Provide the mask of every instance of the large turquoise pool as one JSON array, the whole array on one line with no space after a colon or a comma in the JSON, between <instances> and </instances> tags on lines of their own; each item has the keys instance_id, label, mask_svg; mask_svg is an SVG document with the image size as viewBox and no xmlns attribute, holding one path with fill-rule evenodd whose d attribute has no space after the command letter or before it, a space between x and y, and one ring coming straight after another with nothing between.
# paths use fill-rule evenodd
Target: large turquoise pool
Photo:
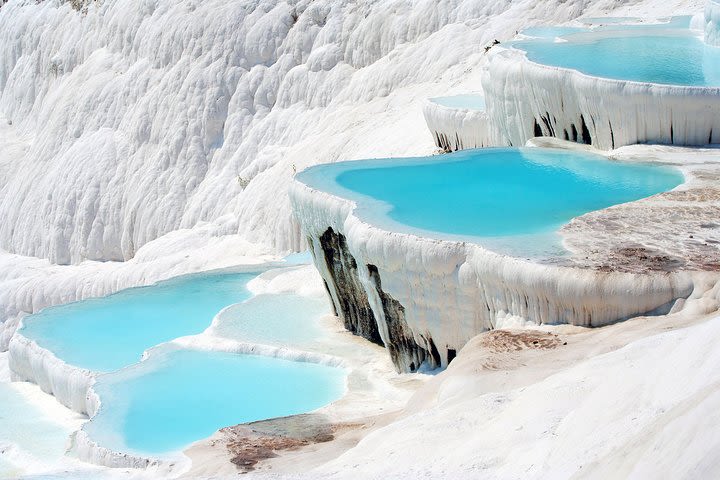
<instances>
[{"instance_id":1,"label":"large turquoise pool","mask_svg":"<svg viewBox=\"0 0 720 480\"><path fill-rule=\"evenodd\" d=\"M689 19L681 17L664 24L632 25L614 25L596 29L554 28L537 28L526 31L529 36L544 37L511 42L511 46L525 52L529 60L536 63L576 70L588 75L612 79L687 86L720 87L720 48L706 45L698 32L691 31L688 27Z\"/></svg>"},{"instance_id":2,"label":"large turquoise pool","mask_svg":"<svg viewBox=\"0 0 720 480\"><path fill-rule=\"evenodd\" d=\"M52 352L59 358L71 365L99 372L110 372L138 362L146 349L178 337L200 333L210 325L214 316L227 306L247 299L251 296L245 285L258 273L212 272L181 277L146 287L128 289L109 296L50 308L26 318L21 333Z\"/></svg>"},{"instance_id":3,"label":"large turquoise pool","mask_svg":"<svg viewBox=\"0 0 720 480\"><path fill-rule=\"evenodd\" d=\"M101 376L93 387L103 401L100 411L84 428L92 440L115 451L145 454L160 454L180 450L193 442L209 436L219 428L236 424L312 411L344 395L346 371L339 368L267 357L169 348L165 351L155 352L145 361L128 369Z\"/></svg>"},{"instance_id":4,"label":"large turquoise pool","mask_svg":"<svg viewBox=\"0 0 720 480\"><path fill-rule=\"evenodd\" d=\"M533 235L551 233L574 217L613 205L637 200L675 187L684 181L682 174L676 169L656 165L610 161L601 156L564 150L529 148L499 148L462 151L446 155L412 159L384 159L319 165L299 173L296 179L314 188L356 201L358 205L356 212L360 218L383 228L434 237L477 241L484 244L493 239L528 238ZM523 241L519 248L533 249L532 241Z\"/></svg>"}]
</instances>

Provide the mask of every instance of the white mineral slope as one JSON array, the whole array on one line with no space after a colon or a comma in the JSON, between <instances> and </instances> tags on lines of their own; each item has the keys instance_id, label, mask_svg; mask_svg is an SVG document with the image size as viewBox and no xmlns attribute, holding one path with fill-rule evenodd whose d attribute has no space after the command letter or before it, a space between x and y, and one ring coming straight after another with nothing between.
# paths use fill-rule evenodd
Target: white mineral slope
<instances>
[{"instance_id":1,"label":"white mineral slope","mask_svg":"<svg viewBox=\"0 0 720 480\"><path fill-rule=\"evenodd\" d=\"M672 478L694 479L716 478L720 472L720 434L717 429L720 404L720 373L716 367L720 357L717 347L720 337L720 316L684 329L661 333L631 343L623 348L568 366L555 374L520 388L482 392L481 375L493 366L478 367L477 360L482 357L480 348L464 350L459 357L457 367L452 367L433 384L434 391L424 391L424 398L432 400L405 418L369 435L355 448L312 474L313 478L350 478L362 471L361 478L469 478L496 479L527 478Z\"/></svg>"},{"instance_id":2,"label":"white mineral slope","mask_svg":"<svg viewBox=\"0 0 720 480\"><path fill-rule=\"evenodd\" d=\"M507 39L523 26L540 22L565 22L583 14L599 15L619 6L615 0L484 1L452 0L439 5L431 0L316 1L294 0L232 2L209 0L201 2L112 0L89 3L86 12L77 12L67 2L11 0L0 9L0 110L30 146L0 189L0 248L19 254L48 258L56 263L77 263L83 260L128 260L142 245L168 232L232 214L233 220L222 225L224 231L283 249L298 248L303 243L284 194L294 169L316 163L361 157L431 152L432 144L419 116L419 100L477 80L483 56L481 47L494 38ZM657 14L702 9L692 1L651 1L642 4L659 6Z\"/></svg>"}]
</instances>

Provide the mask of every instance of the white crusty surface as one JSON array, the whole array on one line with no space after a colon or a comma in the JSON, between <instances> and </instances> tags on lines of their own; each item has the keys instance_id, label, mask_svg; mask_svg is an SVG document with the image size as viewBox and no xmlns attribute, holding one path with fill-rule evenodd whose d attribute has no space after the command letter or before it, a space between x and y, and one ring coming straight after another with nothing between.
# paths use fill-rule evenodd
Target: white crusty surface
<instances>
[{"instance_id":1,"label":"white crusty surface","mask_svg":"<svg viewBox=\"0 0 720 480\"><path fill-rule=\"evenodd\" d=\"M608 79L590 76L575 70L539 64L528 60L524 52L500 46L492 49L487 64L492 74L484 75L482 81L489 116L492 120L492 144L520 146L535 136L549 136L559 138L572 138L573 126L580 142L584 129L590 135L592 146L604 150L609 150L628 145L650 143L686 146L700 146L720 142L720 87L677 86Z\"/></svg>"},{"instance_id":2,"label":"white crusty surface","mask_svg":"<svg viewBox=\"0 0 720 480\"><path fill-rule=\"evenodd\" d=\"M423 104L423 114L427 125L434 138L436 146L446 151L455 151L465 149L486 147L492 145L490 134L490 121L485 111L467 108L454 108L442 105L430 99Z\"/></svg>"}]
</instances>

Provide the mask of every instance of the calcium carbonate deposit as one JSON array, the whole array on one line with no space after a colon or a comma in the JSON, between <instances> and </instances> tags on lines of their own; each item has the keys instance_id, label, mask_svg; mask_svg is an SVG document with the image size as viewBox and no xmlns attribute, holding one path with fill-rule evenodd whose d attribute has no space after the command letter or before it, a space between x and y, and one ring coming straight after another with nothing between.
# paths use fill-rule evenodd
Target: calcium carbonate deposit
<instances>
[{"instance_id":1,"label":"calcium carbonate deposit","mask_svg":"<svg viewBox=\"0 0 720 480\"><path fill-rule=\"evenodd\" d=\"M720 469L718 348L720 337L720 167L717 80L696 72L714 72L720 10L716 0L0 0L0 478L264 478L661 478L717 478ZM484 169L460 172L457 181L474 188L452 209L451 194L422 195L437 186L434 174L405 200L416 229L404 230L362 215L362 202L301 182L307 167L349 160L427 157L461 149L507 146L565 148L558 157L603 156L616 167L670 173L661 183L582 209L583 189L528 177L519 193L538 188L530 210L514 204L509 185L491 201L492 218L518 231L532 230L542 206L564 204L565 214L546 224L553 248L543 256L526 236L509 251L479 242L475 203L488 198L497 182L476 182ZM626 66L640 46L660 76L644 77ZM428 221L453 234L461 211L470 238L445 238ZM387 183L377 194L397 195L405 177L377 177ZM674 48L679 37L695 53L693 69ZM611 173L597 195L621 190ZM212 283L229 270L237 281Z\"/></svg>"}]
</instances>

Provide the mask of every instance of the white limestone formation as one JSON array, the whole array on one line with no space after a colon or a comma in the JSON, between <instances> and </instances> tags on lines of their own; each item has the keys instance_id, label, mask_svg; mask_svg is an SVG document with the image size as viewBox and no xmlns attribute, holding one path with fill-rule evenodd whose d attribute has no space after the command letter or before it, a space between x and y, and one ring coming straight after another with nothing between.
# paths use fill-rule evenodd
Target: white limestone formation
<instances>
[{"instance_id":1,"label":"white limestone formation","mask_svg":"<svg viewBox=\"0 0 720 480\"><path fill-rule=\"evenodd\" d=\"M16 332L12 339L9 351L9 363L13 381L30 381L36 384L45 392L54 396L58 402L79 413L86 414L93 414L92 410L88 406L88 392L95 380L98 373L70 365L58 358L50 351L41 347L35 342Z\"/></svg>"},{"instance_id":2,"label":"white limestone formation","mask_svg":"<svg viewBox=\"0 0 720 480\"><path fill-rule=\"evenodd\" d=\"M720 143L720 88L666 85L593 77L574 70L537 64L528 60L522 51L496 47L488 61L489 74L483 77L483 87L487 104L488 115L492 120L493 144L520 146L533 137L548 136L592 145L598 149L607 150L638 143L654 143L695 146Z\"/></svg>"},{"instance_id":3,"label":"white limestone formation","mask_svg":"<svg viewBox=\"0 0 720 480\"><path fill-rule=\"evenodd\" d=\"M432 366L445 366L470 339L481 332L508 324L568 324L586 326L600 326L645 313L669 311L675 300L689 296L695 287L694 275L686 272L635 274L537 263L493 253L476 244L428 239L402 233L386 231L363 222L355 215L353 202L311 188L296 180L290 191L294 211L311 245L316 265L326 283L336 310L349 329L371 340L378 336L387 348L399 371L413 371L426 361Z\"/></svg>"},{"instance_id":4,"label":"white limestone formation","mask_svg":"<svg viewBox=\"0 0 720 480\"><path fill-rule=\"evenodd\" d=\"M442 104L430 98L423 106L423 112L426 123L433 136L436 146L447 152L455 151L464 149L485 147L491 145L489 120L485 111L479 109L458 107L454 108Z\"/></svg>"},{"instance_id":5,"label":"white limestone formation","mask_svg":"<svg viewBox=\"0 0 720 480\"><path fill-rule=\"evenodd\" d=\"M707 44L716 47L720 47L720 3L716 0L707 0L704 15L704 39Z\"/></svg>"}]
</instances>

